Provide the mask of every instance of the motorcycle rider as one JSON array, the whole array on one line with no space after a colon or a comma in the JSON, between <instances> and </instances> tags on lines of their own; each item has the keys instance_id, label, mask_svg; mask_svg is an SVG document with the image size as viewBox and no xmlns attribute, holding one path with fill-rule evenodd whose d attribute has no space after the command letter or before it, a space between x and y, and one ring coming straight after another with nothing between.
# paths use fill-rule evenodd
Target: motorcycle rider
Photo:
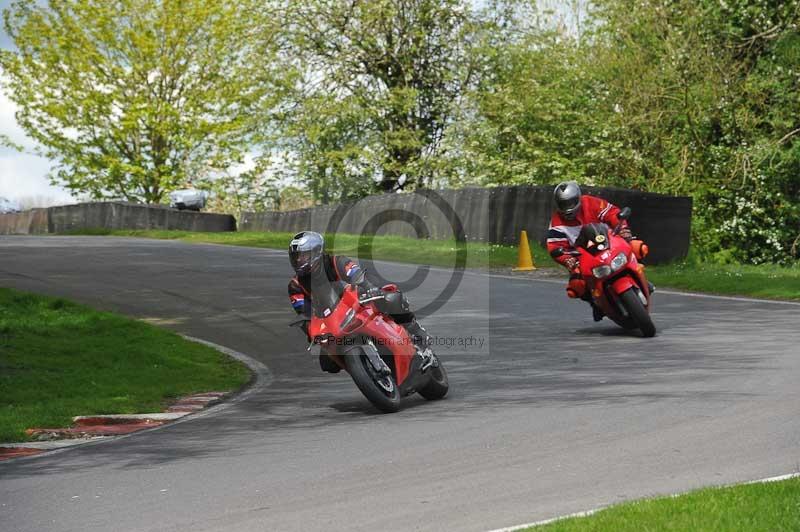
<instances>
[{"instance_id":1,"label":"motorcycle rider","mask_svg":"<svg viewBox=\"0 0 800 532\"><path fill-rule=\"evenodd\" d=\"M601 198L582 193L578 184L574 181L567 181L558 184L554 190L555 209L552 215L547 237L547 247L552 257L556 249L561 248L568 252L575 249L574 245L583 225L593 223L604 223L613 229L622 221L619 236L631 243L633 236L627 222L618 218L621 209ZM603 317L603 313L593 302L580 273L578 258L566 253L553 258L570 272L567 290L569 297L579 297L592 305L594 321L600 321Z\"/></svg>"},{"instance_id":2,"label":"motorcycle rider","mask_svg":"<svg viewBox=\"0 0 800 532\"><path fill-rule=\"evenodd\" d=\"M381 295L383 291L368 281L365 272L357 262L347 257L331 255L324 252L324 240L321 234L311 231L302 231L292 238L288 250L290 262L296 274L289 282L288 292L291 305L298 315L311 316L312 309L311 305L314 289L327 288L332 282L341 281L356 285L361 296L370 297ZM391 301L380 300L374 301L378 310L390 316L394 322L405 328L420 351L425 351L430 343L430 338L424 328L419 325L406 297L398 291ZM337 373L341 368L326 355L320 354L319 360L322 371ZM309 333L305 327L304 332Z\"/></svg>"}]
</instances>

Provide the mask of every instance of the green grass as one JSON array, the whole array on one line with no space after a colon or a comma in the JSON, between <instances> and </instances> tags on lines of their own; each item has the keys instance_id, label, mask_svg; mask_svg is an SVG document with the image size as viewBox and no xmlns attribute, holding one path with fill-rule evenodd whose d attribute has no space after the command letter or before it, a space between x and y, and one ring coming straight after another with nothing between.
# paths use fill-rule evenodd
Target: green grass
<instances>
[{"instance_id":1,"label":"green grass","mask_svg":"<svg viewBox=\"0 0 800 532\"><path fill-rule=\"evenodd\" d=\"M784 267L772 265L725 265L703 264L698 261L691 260L680 263L662 266L651 266L647 268L648 278L658 286L672 287L686 290L727 295L743 295L752 297L794 300L800 301L800 266Z\"/></svg>"},{"instance_id":2,"label":"green grass","mask_svg":"<svg viewBox=\"0 0 800 532\"><path fill-rule=\"evenodd\" d=\"M722 265L706 264L697 258L691 257L684 261L670 265L648 266L648 277L659 287L674 288L718 294L794 300L800 301L800 265L785 267L770 265ZM393 236L381 236L372 239L371 256L375 259L449 267L455 264L458 246L451 240L422 240ZM174 231L118 231L99 230L79 233L97 235L130 236L267 248L286 249L293 233L261 232L205 233ZM509 269L516 265L518 253L516 246L468 242L465 267L480 269ZM362 258L370 255L369 240L360 241L357 235L337 234L334 239L327 235L328 242L333 242L332 252ZM535 242L531 244L536 266L540 268L552 268L557 267L543 247Z\"/></svg>"},{"instance_id":3,"label":"green grass","mask_svg":"<svg viewBox=\"0 0 800 532\"><path fill-rule=\"evenodd\" d=\"M169 399L197 392L234 390L247 382L250 374L246 367L211 348L188 341L171 332L114 314L96 311L61 299L46 297L0 288L0 424L0 442L22 441L26 440L25 429L36 427L53 428L69 426L76 415L142 413L162 411Z\"/></svg>"},{"instance_id":4,"label":"green grass","mask_svg":"<svg viewBox=\"0 0 800 532\"><path fill-rule=\"evenodd\" d=\"M362 258L368 257L371 251L372 259L450 267L456 263L459 247L454 240L423 240L394 236L382 236L369 239L355 235L337 233L335 236L325 235L328 252ZM178 240L189 242L221 244L265 248L286 249L294 233L282 232L244 232L210 233L179 231L145 230L130 231L124 230L95 230L69 234L125 236ZM466 242L466 268L504 268L516 265L518 254L517 247L476 242ZM550 268L556 266L543 247L532 243L534 259L537 267Z\"/></svg>"},{"instance_id":5,"label":"green grass","mask_svg":"<svg viewBox=\"0 0 800 532\"><path fill-rule=\"evenodd\" d=\"M563 519L550 524L527 529L534 532L653 532L659 531L724 532L746 531L751 532L794 532L800 530L800 477L783 481L718 488L703 489L679 496L658 498L616 505L586 517Z\"/></svg>"}]
</instances>

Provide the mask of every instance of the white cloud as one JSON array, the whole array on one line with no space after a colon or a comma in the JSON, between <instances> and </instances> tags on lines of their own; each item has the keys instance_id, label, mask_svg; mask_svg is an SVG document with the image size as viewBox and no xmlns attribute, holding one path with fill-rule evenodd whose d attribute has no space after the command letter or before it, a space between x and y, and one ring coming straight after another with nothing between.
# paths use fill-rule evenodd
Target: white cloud
<instances>
[{"instance_id":1,"label":"white cloud","mask_svg":"<svg viewBox=\"0 0 800 532\"><path fill-rule=\"evenodd\" d=\"M17 123L15 117L16 105L0 90L0 135L6 135L11 141L25 149L25 153L19 153L12 149L0 148L0 196L15 200L26 200L25 203L30 203L31 198L38 198L40 202L53 203L68 203L74 201L66 189L51 185L47 176L51 163L47 159L31 153L36 145L34 141L26 136L24 132Z\"/></svg>"},{"instance_id":2,"label":"white cloud","mask_svg":"<svg viewBox=\"0 0 800 532\"><path fill-rule=\"evenodd\" d=\"M27 153L19 153L11 151L0 152L0 196L19 201L37 197L47 201L61 203L74 201L64 188L51 186L46 175L50 167L49 160Z\"/></svg>"}]
</instances>

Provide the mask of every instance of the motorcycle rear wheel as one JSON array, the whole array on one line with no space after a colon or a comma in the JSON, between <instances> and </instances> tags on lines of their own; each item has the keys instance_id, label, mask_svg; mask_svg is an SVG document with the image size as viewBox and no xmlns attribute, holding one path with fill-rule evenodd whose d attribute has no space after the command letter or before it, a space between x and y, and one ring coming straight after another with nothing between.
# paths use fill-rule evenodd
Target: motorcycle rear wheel
<instances>
[{"instance_id":1,"label":"motorcycle rear wheel","mask_svg":"<svg viewBox=\"0 0 800 532\"><path fill-rule=\"evenodd\" d=\"M621 302L627 311L632 320L640 330L643 336L648 338L653 337L656 333L656 328L652 321L648 311L640 300L635 288L630 288L620 295Z\"/></svg>"},{"instance_id":2,"label":"motorcycle rear wheel","mask_svg":"<svg viewBox=\"0 0 800 532\"><path fill-rule=\"evenodd\" d=\"M348 372L356 385L365 397L376 407L384 413L390 413L397 412L400 407L400 393L393 375L381 376L377 374L363 351L364 347L360 347L344 356L345 364Z\"/></svg>"},{"instance_id":3,"label":"motorcycle rear wheel","mask_svg":"<svg viewBox=\"0 0 800 532\"><path fill-rule=\"evenodd\" d=\"M430 382L417 392L427 400L438 400L444 398L449 389L449 382L446 370L441 362L437 358L438 363L438 367L432 367L428 370L431 372Z\"/></svg>"}]
</instances>

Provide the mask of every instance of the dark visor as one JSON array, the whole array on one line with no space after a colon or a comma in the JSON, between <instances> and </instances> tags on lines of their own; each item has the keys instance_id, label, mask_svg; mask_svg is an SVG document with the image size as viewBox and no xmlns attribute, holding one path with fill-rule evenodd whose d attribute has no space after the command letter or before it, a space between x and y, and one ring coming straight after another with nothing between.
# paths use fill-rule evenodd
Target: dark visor
<instances>
[{"instance_id":1,"label":"dark visor","mask_svg":"<svg viewBox=\"0 0 800 532\"><path fill-rule=\"evenodd\" d=\"M580 202L580 198L576 197L568 200L564 199L560 199L556 202L559 210L563 212L568 212L577 208Z\"/></svg>"},{"instance_id":2,"label":"dark visor","mask_svg":"<svg viewBox=\"0 0 800 532\"><path fill-rule=\"evenodd\" d=\"M301 266L306 264L314 258L316 254L316 250L308 250L306 251L294 251L290 252L290 261L292 266L296 269Z\"/></svg>"}]
</instances>

